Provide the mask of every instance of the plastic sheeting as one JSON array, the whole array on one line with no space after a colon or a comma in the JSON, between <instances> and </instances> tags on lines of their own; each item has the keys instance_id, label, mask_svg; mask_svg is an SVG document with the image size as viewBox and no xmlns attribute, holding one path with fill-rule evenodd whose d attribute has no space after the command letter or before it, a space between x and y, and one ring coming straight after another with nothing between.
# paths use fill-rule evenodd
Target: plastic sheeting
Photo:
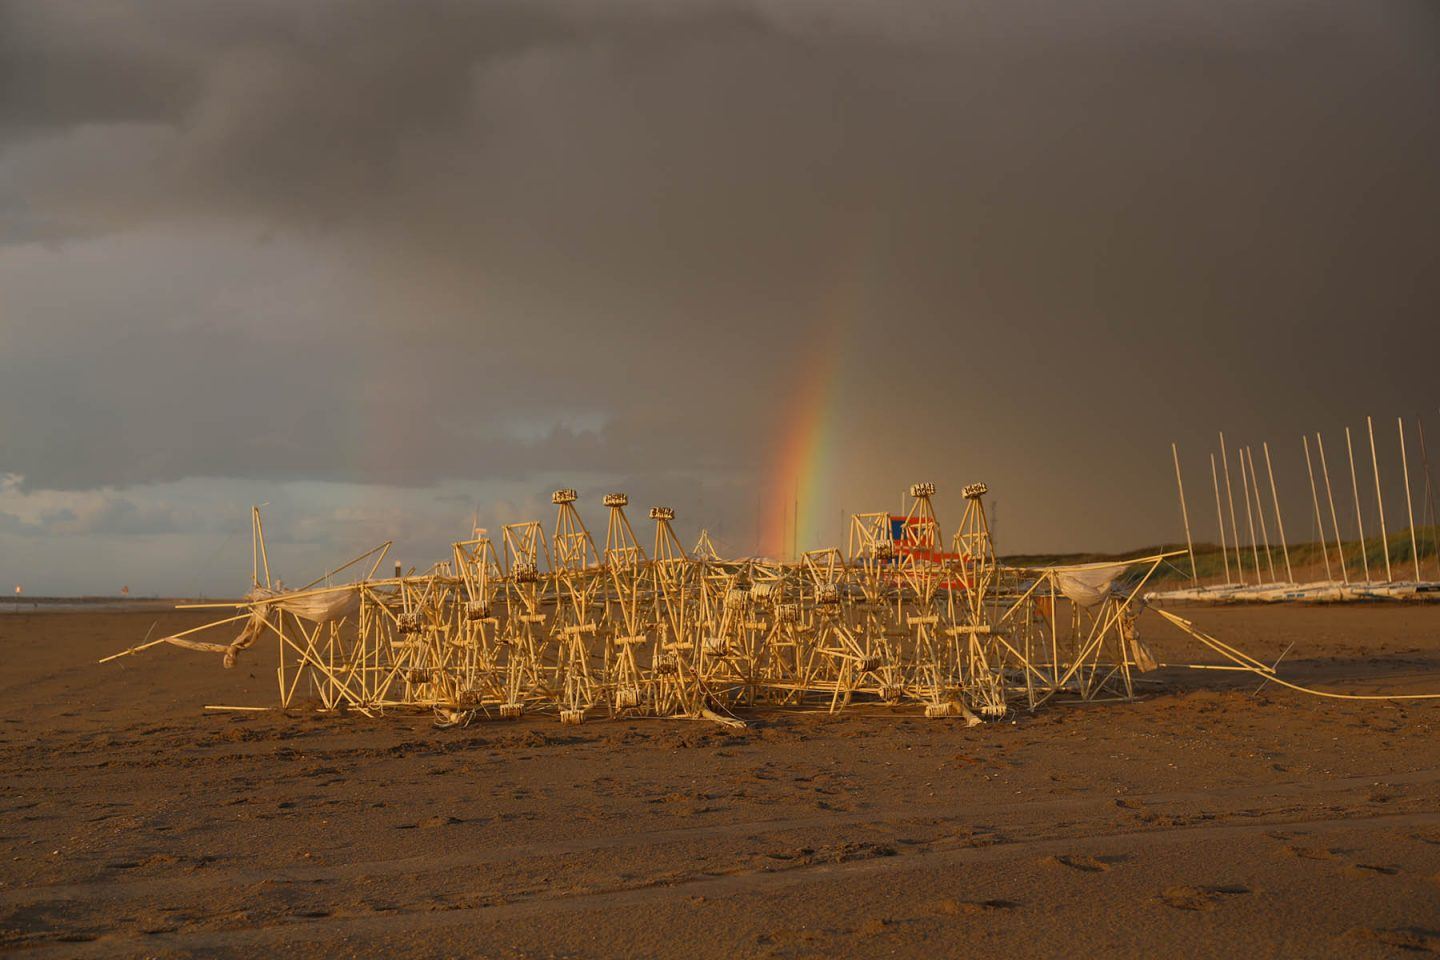
<instances>
[{"instance_id":1,"label":"plastic sheeting","mask_svg":"<svg viewBox=\"0 0 1440 960\"><path fill-rule=\"evenodd\" d=\"M270 616L277 609L314 623L323 623L339 621L358 612L360 599L358 590L351 586L332 590L300 591L288 594L264 588L257 588L248 593L245 599L256 603L241 633L230 644L219 644L179 637L164 638L166 642L192 650L223 654L223 664L228 670L236 665L240 653L254 644L264 631Z\"/></svg>"},{"instance_id":2,"label":"plastic sheeting","mask_svg":"<svg viewBox=\"0 0 1440 960\"><path fill-rule=\"evenodd\" d=\"M1115 579L1128 567L1129 563L1108 563L1104 564L1091 564L1053 568L1058 588L1071 602L1083 607L1095 606L1110 595Z\"/></svg>"},{"instance_id":3,"label":"plastic sheeting","mask_svg":"<svg viewBox=\"0 0 1440 960\"><path fill-rule=\"evenodd\" d=\"M302 619L316 623L338 621L357 612L359 608L359 590L353 587L344 587L331 590L302 591L290 594L257 587L245 599L262 603L256 612L262 614L276 608L292 614Z\"/></svg>"}]
</instances>

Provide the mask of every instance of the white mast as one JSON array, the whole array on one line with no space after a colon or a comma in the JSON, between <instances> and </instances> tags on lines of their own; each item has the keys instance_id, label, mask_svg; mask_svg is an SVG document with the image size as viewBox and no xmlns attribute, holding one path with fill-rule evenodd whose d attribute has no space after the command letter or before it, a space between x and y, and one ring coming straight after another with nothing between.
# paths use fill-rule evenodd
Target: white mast
<instances>
[{"instance_id":1,"label":"white mast","mask_svg":"<svg viewBox=\"0 0 1440 960\"><path fill-rule=\"evenodd\" d=\"M1323 446L1323 436L1317 431L1317 442L1327 494L1327 498L1332 519L1332 524L1343 578L1345 583L1349 584L1338 521L1333 494L1328 474L1328 465Z\"/></svg>"},{"instance_id":2,"label":"white mast","mask_svg":"<svg viewBox=\"0 0 1440 960\"><path fill-rule=\"evenodd\" d=\"M1434 497L1434 490L1423 428L1423 420L1417 416L1417 428L1425 478L1427 509L1431 530L1432 548L1436 549L1435 556L1438 571L1440 569L1440 546L1434 542L1436 529L1437 515Z\"/></svg>"},{"instance_id":3,"label":"white mast","mask_svg":"<svg viewBox=\"0 0 1440 960\"><path fill-rule=\"evenodd\" d=\"M1304 446L1305 456L1312 494L1312 500L1322 553L1324 559L1327 580L1333 580L1328 555L1328 545L1326 541L1320 511L1313 472L1313 468L1308 445L1308 436L1301 435Z\"/></svg>"},{"instance_id":4,"label":"white mast","mask_svg":"<svg viewBox=\"0 0 1440 960\"><path fill-rule=\"evenodd\" d=\"M1182 518L1184 523L1187 543L1187 549L1192 568L1192 585L1198 586L1198 576L1195 563L1195 559L1188 516L1188 510L1185 500L1177 447L1176 443L1172 441L1172 454L1176 471L1178 494L1182 511Z\"/></svg>"},{"instance_id":5,"label":"white mast","mask_svg":"<svg viewBox=\"0 0 1440 960\"><path fill-rule=\"evenodd\" d=\"M1241 469L1242 483L1242 496L1244 500L1247 523L1255 568L1257 585L1263 582L1259 559L1259 553L1249 492L1249 482L1246 467L1244 449L1240 448L1237 452Z\"/></svg>"},{"instance_id":6,"label":"white mast","mask_svg":"<svg viewBox=\"0 0 1440 960\"><path fill-rule=\"evenodd\" d=\"M1368 566L1368 551L1364 534L1360 500L1358 492L1358 479L1354 461L1350 430L1348 425L1345 430L1352 480L1352 491L1354 498L1361 556L1364 568L1365 581L1370 583L1370 572Z\"/></svg>"},{"instance_id":7,"label":"white mast","mask_svg":"<svg viewBox=\"0 0 1440 960\"><path fill-rule=\"evenodd\" d=\"M1369 434L1370 446L1372 457L1372 472L1374 477L1380 528L1382 536L1382 548L1384 555L1386 570L1386 582L1393 582L1393 576L1388 548L1388 540L1381 489L1381 483L1378 471L1378 460L1373 430L1373 422L1371 417L1367 415L1367 429Z\"/></svg>"},{"instance_id":8,"label":"white mast","mask_svg":"<svg viewBox=\"0 0 1440 960\"><path fill-rule=\"evenodd\" d=\"M1281 543L1287 574L1287 582L1293 583L1294 579L1290 561L1281 512L1270 455L1268 449L1268 442L1262 442L1262 447L1267 468L1267 473L1271 489L1277 527L1277 533Z\"/></svg>"},{"instance_id":9,"label":"white mast","mask_svg":"<svg viewBox=\"0 0 1440 960\"><path fill-rule=\"evenodd\" d=\"M1271 548L1263 510L1263 499L1253 458L1253 449L1247 445L1245 449L1245 456L1249 464L1252 488L1256 504L1256 512L1259 520L1261 535L1265 550L1267 563L1273 583L1278 580L1273 561L1273 552Z\"/></svg>"},{"instance_id":10,"label":"white mast","mask_svg":"<svg viewBox=\"0 0 1440 960\"><path fill-rule=\"evenodd\" d=\"M1245 583L1244 579L1238 531L1233 501L1233 490L1228 469L1228 458L1222 431L1219 435L1221 449L1222 467L1226 475L1226 490L1229 509L1232 537L1232 541L1236 554L1236 566L1237 578L1242 585Z\"/></svg>"},{"instance_id":11,"label":"white mast","mask_svg":"<svg viewBox=\"0 0 1440 960\"><path fill-rule=\"evenodd\" d=\"M1225 534L1223 513L1218 484L1218 474L1214 455L1211 453L1210 458L1212 469L1212 482L1214 489L1217 512L1217 524L1219 531L1221 547L1227 585L1232 582L1231 578Z\"/></svg>"},{"instance_id":12,"label":"white mast","mask_svg":"<svg viewBox=\"0 0 1440 960\"><path fill-rule=\"evenodd\" d=\"M1418 546L1414 518L1405 441L1405 435L1403 425L1403 417L1397 417L1402 465L1405 488L1410 534L1412 542L1412 557L1416 582L1420 581L1420 572L1418 560Z\"/></svg>"}]
</instances>

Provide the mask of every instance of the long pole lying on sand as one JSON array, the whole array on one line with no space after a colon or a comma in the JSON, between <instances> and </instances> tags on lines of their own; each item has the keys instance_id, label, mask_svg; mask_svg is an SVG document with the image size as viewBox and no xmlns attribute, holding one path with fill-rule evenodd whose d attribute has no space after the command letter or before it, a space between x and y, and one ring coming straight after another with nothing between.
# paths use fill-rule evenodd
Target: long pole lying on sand
<instances>
[{"instance_id":1,"label":"long pole lying on sand","mask_svg":"<svg viewBox=\"0 0 1440 960\"><path fill-rule=\"evenodd\" d=\"M1268 442L1262 442L1262 447L1267 468L1267 473L1271 489L1277 528L1277 534L1280 540L1287 573L1287 582L1293 583L1294 579L1288 552L1288 546L1284 530L1282 517L1271 459L1268 448Z\"/></svg>"},{"instance_id":2,"label":"long pole lying on sand","mask_svg":"<svg viewBox=\"0 0 1440 960\"><path fill-rule=\"evenodd\" d=\"M1273 561L1273 553L1270 543L1263 508L1263 500L1253 457L1253 449L1247 446L1245 450L1245 456L1249 464L1252 490L1254 494L1257 514L1268 567L1270 572L1272 582L1278 580Z\"/></svg>"},{"instance_id":3,"label":"long pole lying on sand","mask_svg":"<svg viewBox=\"0 0 1440 960\"><path fill-rule=\"evenodd\" d=\"M1372 457L1372 472L1374 478L1378 512L1386 570L1386 582L1393 582L1393 576L1388 546L1388 538L1383 505L1383 499L1381 491L1381 483L1378 471L1378 460L1373 430L1373 422L1371 417L1367 415L1367 429L1369 434L1370 446Z\"/></svg>"},{"instance_id":4,"label":"long pole lying on sand","mask_svg":"<svg viewBox=\"0 0 1440 960\"><path fill-rule=\"evenodd\" d=\"M1192 585L1198 586L1198 575L1196 567L1187 506L1185 500L1177 447L1176 443L1172 441L1172 454L1176 471L1177 485L1177 490L1182 510L1182 517L1185 529L1188 553L1192 569Z\"/></svg>"},{"instance_id":5,"label":"long pole lying on sand","mask_svg":"<svg viewBox=\"0 0 1440 960\"><path fill-rule=\"evenodd\" d=\"M1352 482L1360 551L1364 568L1364 576L1367 584L1370 580L1370 572L1368 568L1368 554L1363 527L1363 521L1361 511L1361 504L1358 492L1358 480L1353 453L1350 430L1348 425L1345 430Z\"/></svg>"},{"instance_id":6,"label":"long pole lying on sand","mask_svg":"<svg viewBox=\"0 0 1440 960\"><path fill-rule=\"evenodd\" d=\"M1406 453L1405 436L1402 417L1397 417L1404 484L1405 488L1410 535L1412 543L1412 558L1416 582L1420 581L1420 572L1418 558L1418 550L1408 467L1408 459Z\"/></svg>"},{"instance_id":7,"label":"long pole lying on sand","mask_svg":"<svg viewBox=\"0 0 1440 960\"><path fill-rule=\"evenodd\" d=\"M1221 450L1222 468L1226 476L1226 490L1229 509L1232 539L1236 555L1236 566L1237 578L1242 585L1245 583L1244 578L1239 538L1233 499L1233 491L1228 466L1228 458L1223 433L1222 431L1219 436Z\"/></svg>"},{"instance_id":8,"label":"long pole lying on sand","mask_svg":"<svg viewBox=\"0 0 1440 960\"><path fill-rule=\"evenodd\" d=\"M1345 583L1349 583L1343 550L1343 545L1338 525L1338 516L1336 511L1330 479L1328 475L1328 465L1323 445L1323 436L1317 431L1317 444L1332 522L1333 530L1343 578Z\"/></svg>"},{"instance_id":9,"label":"long pole lying on sand","mask_svg":"<svg viewBox=\"0 0 1440 960\"><path fill-rule=\"evenodd\" d=\"M1212 452L1210 459L1212 470L1212 483L1214 487L1217 516L1217 526L1219 530L1220 541L1227 585L1232 582L1230 571L1228 548L1226 544L1223 510L1219 492L1218 475L1214 454Z\"/></svg>"},{"instance_id":10,"label":"long pole lying on sand","mask_svg":"<svg viewBox=\"0 0 1440 960\"><path fill-rule=\"evenodd\" d=\"M1328 554L1328 547L1321 517L1307 436L1302 436L1302 441L1304 446L1305 456L1312 494L1312 500L1322 554L1325 564L1327 581L1333 579Z\"/></svg>"}]
</instances>

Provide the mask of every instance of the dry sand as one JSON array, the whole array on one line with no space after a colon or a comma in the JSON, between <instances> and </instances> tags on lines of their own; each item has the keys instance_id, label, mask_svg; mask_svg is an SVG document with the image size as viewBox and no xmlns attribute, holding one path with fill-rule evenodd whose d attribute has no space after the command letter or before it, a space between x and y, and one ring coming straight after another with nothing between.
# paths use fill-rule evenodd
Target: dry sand
<instances>
[{"instance_id":1,"label":"dry sand","mask_svg":"<svg viewBox=\"0 0 1440 960\"><path fill-rule=\"evenodd\" d=\"M436 731L426 718L204 713L205 703L269 703L275 693L268 659L223 672L217 658L168 648L101 667L94 659L140 640L156 614L80 612L1 616L4 788L0 811L0 945L20 956L771 957L840 956L1413 956L1440 949L1440 703L1353 703L1308 698L1230 674L1162 671L1139 703L1054 708L969 730L955 721L861 715L760 715L741 733L685 721L617 721L564 729L548 717ZM1440 608L1399 607L1195 610L1193 618L1219 635L1271 660L1296 640L1285 674L1339 690L1440 690ZM1163 660L1201 657L1150 621L1150 638ZM170 612L156 629L170 632L199 618Z\"/></svg>"}]
</instances>

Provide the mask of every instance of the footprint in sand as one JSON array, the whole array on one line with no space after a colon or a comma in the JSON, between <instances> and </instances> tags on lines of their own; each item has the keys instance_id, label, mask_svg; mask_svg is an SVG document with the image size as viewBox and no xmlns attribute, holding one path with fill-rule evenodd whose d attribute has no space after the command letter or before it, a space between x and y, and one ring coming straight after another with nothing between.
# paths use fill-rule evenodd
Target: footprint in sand
<instances>
[{"instance_id":1,"label":"footprint in sand","mask_svg":"<svg viewBox=\"0 0 1440 960\"><path fill-rule=\"evenodd\" d=\"M1292 844L1284 847L1281 853L1298 858L1321 861L1331 861L1339 859L1337 849Z\"/></svg>"},{"instance_id":2,"label":"footprint in sand","mask_svg":"<svg viewBox=\"0 0 1440 960\"><path fill-rule=\"evenodd\" d=\"M1046 859L1046 862L1054 863L1084 872L1097 873L1108 871L1115 864L1124 862L1129 858L1121 855L1094 857L1086 855L1058 855Z\"/></svg>"},{"instance_id":3,"label":"footprint in sand","mask_svg":"<svg viewBox=\"0 0 1440 960\"><path fill-rule=\"evenodd\" d=\"M424 829L430 829L463 823L463 821L454 817L437 815L421 819L415 823L395 824L395 829L405 830Z\"/></svg>"},{"instance_id":4,"label":"footprint in sand","mask_svg":"<svg viewBox=\"0 0 1440 960\"><path fill-rule=\"evenodd\" d=\"M1390 876L1396 875L1401 871L1396 866L1377 864L1357 863L1348 871L1356 875L1376 874Z\"/></svg>"},{"instance_id":5,"label":"footprint in sand","mask_svg":"<svg viewBox=\"0 0 1440 960\"><path fill-rule=\"evenodd\" d=\"M1417 927L1390 929L1366 928L1355 928L1349 931L1348 935L1357 939L1376 942L1414 952L1440 954L1440 931Z\"/></svg>"},{"instance_id":6,"label":"footprint in sand","mask_svg":"<svg viewBox=\"0 0 1440 960\"><path fill-rule=\"evenodd\" d=\"M946 898L936 902L935 909L937 913L954 916L961 915L970 915L999 910L1008 910L1018 908L1018 902L1000 899L993 899L981 901L965 901Z\"/></svg>"},{"instance_id":7,"label":"footprint in sand","mask_svg":"<svg viewBox=\"0 0 1440 960\"><path fill-rule=\"evenodd\" d=\"M1159 902L1176 909L1195 911L1207 911L1215 909L1216 905L1232 897L1250 893L1251 889L1243 885L1228 885L1190 886L1180 886L1167 889L1159 897Z\"/></svg>"}]
</instances>

